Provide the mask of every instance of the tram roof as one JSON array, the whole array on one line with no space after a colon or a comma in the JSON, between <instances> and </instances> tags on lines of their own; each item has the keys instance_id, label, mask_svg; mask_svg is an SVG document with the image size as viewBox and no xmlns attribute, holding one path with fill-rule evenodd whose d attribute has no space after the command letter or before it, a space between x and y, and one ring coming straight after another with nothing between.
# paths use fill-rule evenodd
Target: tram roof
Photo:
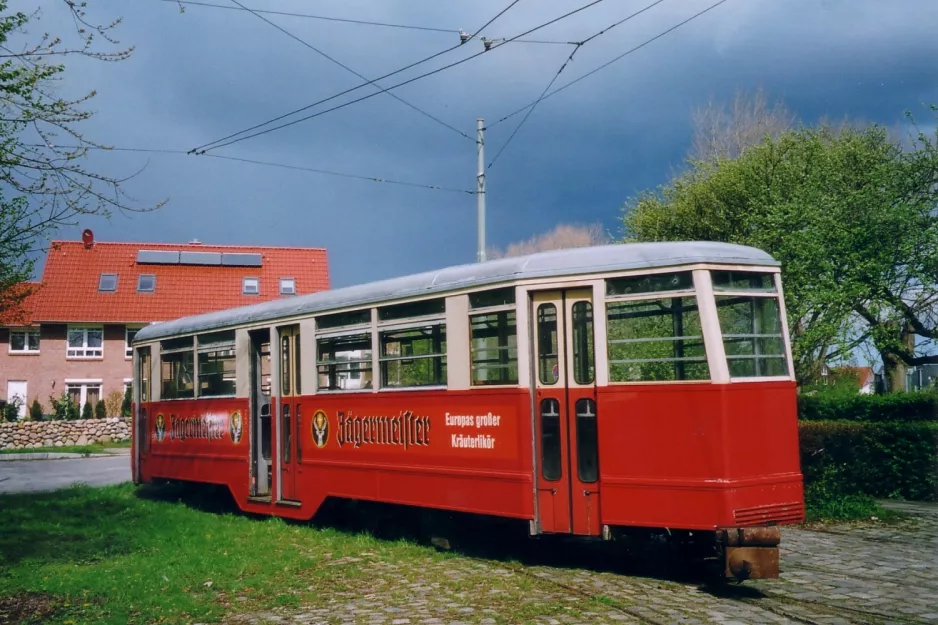
<instances>
[{"instance_id":1,"label":"tram roof","mask_svg":"<svg viewBox=\"0 0 938 625\"><path fill-rule=\"evenodd\" d=\"M445 293L451 291L530 279L648 269L704 263L769 266L779 266L778 262L764 251L752 247L716 242L650 242L563 249L452 267L374 282L197 315L154 324L141 329L135 337L135 343L174 336L225 329L241 325L323 312L343 308L374 305L387 301Z\"/></svg>"}]
</instances>

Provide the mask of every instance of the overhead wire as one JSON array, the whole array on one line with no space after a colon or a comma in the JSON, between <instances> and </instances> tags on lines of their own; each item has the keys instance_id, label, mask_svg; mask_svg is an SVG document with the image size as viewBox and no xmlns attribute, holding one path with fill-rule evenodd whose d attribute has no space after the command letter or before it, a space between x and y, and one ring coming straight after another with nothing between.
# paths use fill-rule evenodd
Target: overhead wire
<instances>
[{"instance_id":1,"label":"overhead wire","mask_svg":"<svg viewBox=\"0 0 938 625\"><path fill-rule=\"evenodd\" d=\"M477 194L475 190L462 189L404 181L372 176L367 176L301 166L224 155L206 154L204 156L216 159L270 167L373 182L441 191L473 195ZM136 153L145 153L189 156L189 151L184 150L137 148L83 145L84 146L66 145L26 144L26 147L54 149L77 150L89 150Z\"/></svg>"},{"instance_id":2,"label":"overhead wire","mask_svg":"<svg viewBox=\"0 0 938 625\"><path fill-rule=\"evenodd\" d=\"M246 7L238 0L230 0L232 2L278 30L326 59L365 81L386 94L424 116L471 141L475 142L475 139L457 128L387 90L353 69L339 61L303 39L297 36L255 11Z\"/></svg>"},{"instance_id":3,"label":"overhead wire","mask_svg":"<svg viewBox=\"0 0 938 625\"><path fill-rule=\"evenodd\" d=\"M581 47L602 35L649 10L666 0L657 0L639 10L616 22L578 43L568 57L560 67L538 98L528 109L526 114L515 128L507 140L489 163L486 169L490 169L509 145L524 124L533 112L537 105L545 96L562 73L572 60Z\"/></svg>"},{"instance_id":4,"label":"overhead wire","mask_svg":"<svg viewBox=\"0 0 938 625\"><path fill-rule=\"evenodd\" d=\"M248 134L244 134L275 122L354 90L364 85L359 86L320 101L295 110L263 123L235 133L224 138L193 148L192 153L203 153L291 126L362 101L379 94L374 93L352 100L322 111L312 114L269 128ZM487 50L483 51L457 61L386 88L388 90L395 89L441 72L461 64L485 54ZM605 0L593 0L585 5L506 40L506 43L523 37L589 8ZM422 62L418 62L374 80L380 80L386 77L400 72Z\"/></svg>"},{"instance_id":5,"label":"overhead wire","mask_svg":"<svg viewBox=\"0 0 938 625\"><path fill-rule=\"evenodd\" d=\"M633 53L639 50L699 17L725 3L728 0L720 0L662 32L630 49L591 71L552 91L531 103L501 118L488 126L490 128L507 120L535 106L540 102L557 94L604 69Z\"/></svg>"}]
</instances>

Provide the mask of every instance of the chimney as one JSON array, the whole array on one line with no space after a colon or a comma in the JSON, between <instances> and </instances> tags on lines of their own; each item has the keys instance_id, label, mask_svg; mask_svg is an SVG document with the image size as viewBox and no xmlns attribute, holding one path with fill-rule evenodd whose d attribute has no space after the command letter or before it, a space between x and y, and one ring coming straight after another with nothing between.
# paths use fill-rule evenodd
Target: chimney
<instances>
[{"instance_id":1,"label":"chimney","mask_svg":"<svg viewBox=\"0 0 938 625\"><path fill-rule=\"evenodd\" d=\"M84 229L81 236L85 249L91 249L95 244L93 232L91 229Z\"/></svg>"},{"instance_id":2,"label":"chimney","mask_svg":"<svg viewBox=\"0 0 938 625\"><path fill-rule=\"evenodd\" d=\"M188 243L191 245L201 245L201 243L198 239L194 238Z\"/></svg>"}]
</instances>

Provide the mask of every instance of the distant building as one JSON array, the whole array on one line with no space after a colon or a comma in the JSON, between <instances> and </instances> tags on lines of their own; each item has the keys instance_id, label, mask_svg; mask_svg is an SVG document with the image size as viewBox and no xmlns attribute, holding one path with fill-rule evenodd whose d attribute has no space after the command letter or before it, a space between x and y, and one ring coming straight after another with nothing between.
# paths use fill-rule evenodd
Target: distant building
<instances>
[{"instance_id":1,"label":"distant building","mask_svg":"<svg viewBox=\"0 0 938 625\"><path fill-rule=\"evenodd\" d=\"M130 343L138 329L150 323L328 289L330 285L326 250L317 248L253 247L199 244L162 244L94 242L91 232L86 230L82 241L53 241L39 283L25 285L36 288L17 311L9 311L0 322L0 404L17 397L24 400L21 415L37 397L47 413L51 408L48 397L67 393L82 407L86 401L93 403L115 390L124 392L132 377Z\"/></svg>"},{"instance_id":2,"label":"distant building","mask_svg":"<svg viewBox=\"0 0 938 625\"><path fill-rule=\"evenodd\" d=\"M876 390L877 377L872 367L864 367L843 366L830 369L824 367L822 374L823 379L829 384L841 380L849 380L854 381L860 394L873 394Z\"/></svg>"}]
</instances>

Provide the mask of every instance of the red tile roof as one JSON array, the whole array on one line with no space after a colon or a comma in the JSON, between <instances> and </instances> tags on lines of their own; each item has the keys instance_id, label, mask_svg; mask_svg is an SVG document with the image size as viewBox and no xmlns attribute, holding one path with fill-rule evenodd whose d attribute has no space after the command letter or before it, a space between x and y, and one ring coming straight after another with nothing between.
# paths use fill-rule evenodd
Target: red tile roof
<instances>
[{"instance_id":1,"label":"red tile roof","mask_svg":"<svg viewBox=\"0 0 938 625\"><path fill-rule=\"evenodd\" d=\"M319 248L255 247L191 244L120 243L96 242L89 248L76 241L54 241L50 247L42 278L42 287L33 316L34 321L53 322L144 323L166 320L280 298L279 278L295 278L296 294L306 294L328 289L330 285L326 250ZM262 254L262 267L150 264L137 264L137 253L141 250ZM139 274L156 275L155 292L137 293L137 283ZM116 292L99 292L99 280L102 273L118 274ZM242 295L243 277L258 277L260 286L260 295Z\"/></svg>"},{"instance_id":2,"label":"red tile roof","mask_svg":"<svg viewBox=\"0 0 938 625\"><path fill-rule=\"evenodd\" d=\"M34 315L38 302L41 285L39 282L25 282L11 289L11 295L15 297L16 291L22 288L31 290L22 301L4 311L0 311L0 326L21 326L30 325Z\"/></svg>"}]
</instances>

